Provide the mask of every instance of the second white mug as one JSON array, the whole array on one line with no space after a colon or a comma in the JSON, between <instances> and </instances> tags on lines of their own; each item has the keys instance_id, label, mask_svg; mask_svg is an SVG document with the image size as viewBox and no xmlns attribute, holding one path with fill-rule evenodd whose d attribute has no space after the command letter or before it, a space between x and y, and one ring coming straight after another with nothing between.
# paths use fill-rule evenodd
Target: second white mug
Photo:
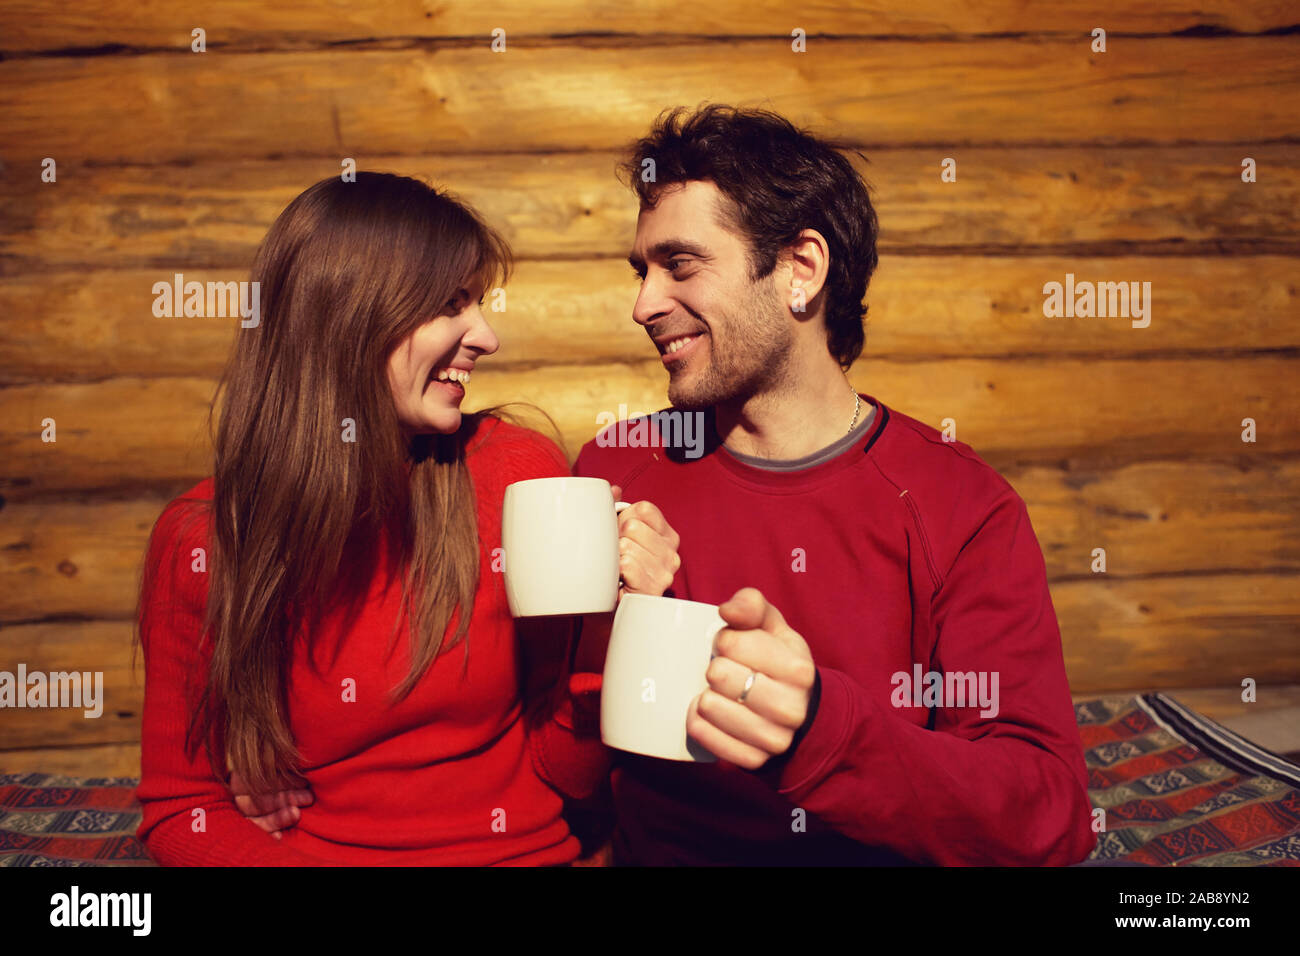
<instances>
[{"instance_id":1,"label":"second white mug","mask_svg":"<svg viewBox=\"0 0 1300 956\"><path fill-rule=\"evenodd\" d=\"M608 646L601 691L601 737L607 746L639 754L680 761L711 762L717 758L686 733L686 721L691 701L708 687L707 672L717 632L726 626L715 605L651 595L624 594L618 605Z\"/></svg>"}]
</instances>

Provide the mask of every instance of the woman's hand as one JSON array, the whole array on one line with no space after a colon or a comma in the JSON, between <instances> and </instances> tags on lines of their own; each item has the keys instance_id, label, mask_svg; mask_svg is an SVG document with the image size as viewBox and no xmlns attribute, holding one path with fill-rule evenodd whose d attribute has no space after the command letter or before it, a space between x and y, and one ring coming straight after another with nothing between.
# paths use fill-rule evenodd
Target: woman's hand
<instances>
[{"instance_id":1,"label":"woman's hand","mask_svg":"<svg viewBox=\"0 0 1300 956\"><path fill-rule=\"evenodd\" d=\"M657 506L648 501L639 501L624 509L619 515L619 565L621 578L619 592L620 599L625 592L661 596L670 587L681 562L677 551L680 541L679 535L668 523ZM618 486L612 486L615 500L619 499L622 489Z\"/></svg>"},{"instance_id":2,"label":"woman's hand","mask_svg":"<svg viewBox=\"0 0 1300 956\"><path fill-rule=\"evenodd\" d=\"M299 807L310 805L315 799L310 789L289 790L266 794L252 794L248 785L238 773L232 770L228 785L237 808L254 823L276 839L281 839L280 830L287 829L295 825L300 817Z\"/></svg>"}]
</instances>

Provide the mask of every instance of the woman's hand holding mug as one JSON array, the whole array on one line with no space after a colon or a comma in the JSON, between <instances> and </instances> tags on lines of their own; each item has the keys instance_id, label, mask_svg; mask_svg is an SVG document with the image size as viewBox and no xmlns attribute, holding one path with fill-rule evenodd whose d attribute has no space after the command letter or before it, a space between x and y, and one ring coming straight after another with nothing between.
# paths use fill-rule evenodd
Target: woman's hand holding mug
<instances>
[{"instance_id":1,"label":"woman's hand holding mug","mask_svg":"<svg viewBox=\"0 0 1300 956\"><path fill-rule=\"evenodd\" d=\"M677 554L679 539L658 508L647 500L630 503L617 500L619 490L603 479L584 477L552 477L514 482L505 488L502 518L503 569L509 610L516 617L600 614L614 611L624 593L660 596L669 588L680 563Z\"/></svg>"}]
</instances>

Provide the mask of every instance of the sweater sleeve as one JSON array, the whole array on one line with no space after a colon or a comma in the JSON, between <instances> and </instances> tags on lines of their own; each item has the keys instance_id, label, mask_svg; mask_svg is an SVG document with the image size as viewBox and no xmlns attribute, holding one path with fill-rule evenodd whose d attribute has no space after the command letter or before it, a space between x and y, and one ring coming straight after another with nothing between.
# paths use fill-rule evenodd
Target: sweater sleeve
<instances>
[{"instance_id":1,"label":"sweater sleeve","mask_svg":"<svg viewBox=\"0 0 1300 956\"><path fill-rule=\"evenodd\" d=\"M530 722L528 740L531 757L538 775L559 793L571 800L586 801L597 795L609 773L612 761L609 751L600 739L599 722L601 675L593 673L574 673L567 663L572 655L566 650L564 657L565 665L559 669L560 678L547 689L538 718Z\"/></svg>"},{"instance_id":2,"label":"sweater sleeve","mask_svg":"<svg viewBox=\"0 0 1300 956\"><path fill-rule=\"evenodd\" d=\"M934 707L929 729L913 723L842 671L818 666L821 693L818 711L808 732L791 755L773 766L767 778L791 801L858 842L890 848L907 857L938 865L1066 865L1085 859L1095 845L1085 766L1065 672L1059 630L1048 588L1043 559L1023 501L1013 491L1000 497L973 536L964 544L932 600L936 640L933 660L923 670L947 673L986 672L993 706Z\"/></svg>"},{"instance_id":3,"label":"sweater sleeve","mask_svg":"<svg viewBox=\"0 0 1300 956\"><path fill-rule=\"evenodd\" d=\"M213 774L203 746L188 756L185 742L191 716L208 673L209 655L199 646L207 588L205 567L207 554L197 555L194 550L205 547L206 535L201 529L207 522L196 502L181 499L169 505L153 529L145 565L140 608L140 634L145 660L145 690L142 727L142 775L136 794L142 805L142 821L136 833L156 861L164 865L244 865L311 866L330 864L280 843L242 815L224 783Z\"/></svg>"},{"instance_id":4,"label":"sweater sleeve","mask_svg":"<svg viewBox=\"0 0 1300 956\"><path fill-rule=\"evenodd\" d=\"M573 672L576 642L581 631L580 618L517 618L516 627L524 667L523 690L528 746L535 772L551 787L568 799L580 801L595 797L609 773L612 758L599 736L600 674ZM571 476L566 458L554 442L531 430L511 429L510 481Z\"/></svg>"}]
</instances>

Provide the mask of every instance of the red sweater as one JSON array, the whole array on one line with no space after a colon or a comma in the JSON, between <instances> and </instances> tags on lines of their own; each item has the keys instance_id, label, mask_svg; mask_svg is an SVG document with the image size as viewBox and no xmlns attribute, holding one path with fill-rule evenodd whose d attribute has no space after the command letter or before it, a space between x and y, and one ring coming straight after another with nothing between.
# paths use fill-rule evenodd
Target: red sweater
<instances>
[{"instance_id":1,"label":"red sweater","mask_svg":"<svg viewBox=\"0 0 1300 956\"><path fill-rule=\"evenodd\" d=\"M756 467L715 446L695 458L659 447L602 447L599 437L583 447L574 471L622 485L624 500L652 500L681 536L679 568L670 596L719 604L747 585L759 589L809 645L821 683L814 720L794 750L754 773L728 764L689 764L617 753L612 781L616 815L615 861L646 864L799 863L1067 864L1083 860L1094 846L1085 767L1042 555L1021 497L965 444L945 442L935 429L876 404L875 417L849 449L829 460L785 473ZM997 715L980 716L981 707L900 705L898 673L911 676L919 672L970 672L998 677Z\"/></svg>"},{"instance_id":2,"label":"red sweater","mask_svg":"<svg viewBox=\"0 0 1300 956\"><path fill-rule=\"evenodd\" d=\"M142 778L137 792L144 811L138 834L158 863L202 865L403 865L558 864L576 860L580 848L561 815L562 794L588 797L602 776L599 740L573 732L573 701L562 696L536 723L523 719L518 632L509 613L500 573L492 571L493 549L500 547L500 522L504 487L512 481L569 474L559 448L537 433L491 419L469 440L467 459L476 495L480 549L480 580L468 633L468 664L463 644L439 655L406 700L392 706L386 692L407 675L410 659L404 621L394 648L387 641L400 604L400 579L385 590L383 568L377 568L366 605L345 632L334 614L310 640L317 650L311 667L305 641L298 641L290 675L290 727L316 800L278 842L241 815L224 783L212 775L204 750L188 760L183 739L211 655L207 642L200 643L201 614L207 599L207 574L192 571L192 549L206 546L208 527L204 504L213 498L210 478L169 504L156 525L149 548L140 622L147 673L142 732ZM550 633L550 665L562 670L569 635ZM344 680L355 681L355 702L344 702ZM197 832L195 809L203 809L205 829Z\"/></svg>"}]
</instances>

